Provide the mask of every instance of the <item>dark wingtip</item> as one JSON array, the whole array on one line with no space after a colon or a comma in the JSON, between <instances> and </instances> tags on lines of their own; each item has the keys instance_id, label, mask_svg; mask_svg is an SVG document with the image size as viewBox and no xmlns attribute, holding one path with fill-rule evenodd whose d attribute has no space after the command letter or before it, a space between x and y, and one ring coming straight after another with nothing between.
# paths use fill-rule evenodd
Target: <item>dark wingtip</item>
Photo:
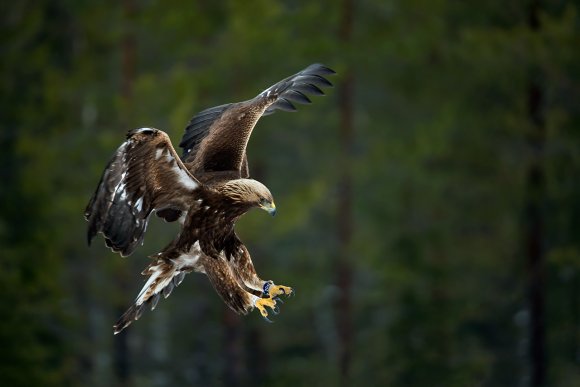
<instances>
[{"instance_id":1,"label":"dark wingtip","mask_svg":"<svg viewBox=\"0 0 580 387\"><path fill-rule=\"evenodd\" d=\"M320 73L324 74L325 75L332 75L336 74L336 72L330 68L322 64L318 63L313 63L315 64L311 64L307 69L315 69Z\"/></svg>"}]
</instances>

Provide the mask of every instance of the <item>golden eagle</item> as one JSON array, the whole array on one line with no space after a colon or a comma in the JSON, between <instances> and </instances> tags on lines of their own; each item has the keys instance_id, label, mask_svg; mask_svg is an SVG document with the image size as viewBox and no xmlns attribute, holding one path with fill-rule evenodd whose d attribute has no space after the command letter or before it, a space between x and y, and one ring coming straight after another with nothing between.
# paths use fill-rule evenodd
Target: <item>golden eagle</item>
<instances>
[{"instance_id":1,"label":"golden eagle","mask_svg":"<svg viewBox=\"0 0 580 387\"><path fill-rule=\"evenodd\" d=\"M118 333L140 317L146 305L155 308L162 294L166 299L175 287L181 283L186 273L194 271L206 274L215 289L227 305L236 312L244 314L256 307L265 319L268 315L267 306L277 313L276 296L293 293L291 288L260 279L255 271L249 252L233 230L237 219L252 208L261 208L274 216L276 209L271 193L262 183L249 178L246 147L253 128L261 116L273 113L277 109L288 111L297 110L292 102L305 104L311 102L307 95L325 95L320 88L333 86L324 76L334 74L333 70L319 64L315 64L273 85L252 99L243 102L227 104L204 110L192 118L179 145L184 150L180 159L165 132L151 128L142 128L130 131L125 142L119 147L106 167L96 190L86 208L85 217L88 222L88 243L99 233L103 234L108 247L124 256L130 255L143 240L150 215L154 212L168 222L179 221L182 228L174 240L159 253L150 258L154 259L141 274L150 276L133 304L120 318L114 327L114 334Z\"/></svg>"}]
</instances>

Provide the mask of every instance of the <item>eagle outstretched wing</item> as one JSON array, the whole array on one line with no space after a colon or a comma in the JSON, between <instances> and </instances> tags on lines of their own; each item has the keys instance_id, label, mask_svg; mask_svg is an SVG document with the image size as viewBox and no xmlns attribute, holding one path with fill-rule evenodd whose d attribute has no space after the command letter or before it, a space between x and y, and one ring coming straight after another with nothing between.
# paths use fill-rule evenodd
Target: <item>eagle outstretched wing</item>
<instances>
[{"instance_id":1,"label":"eagle outstretched wing","mask_svg":"<svg viewBox=\"0 0 580 387\"><path fill-rule=\"evenodd\" d=\"M254 127L261 116L271 114L276 110L295 111L294 103L307 104L311 102L307 95L325 95L321 88L333 86L324 76L334 74L334 71L320 64L313 64L296 74L282 80L262 92L252 99L247 101L222 105L204 110L192 118L179 145L183 150L182 158L191 172L195 174L207 172L228 171L237 171L241 177L248 177L246 150L247 143Z\"/></svg>"},{"instance_id":2,"label":"eagle outstretched wing","mask_svg":"<svg viewBox=\"0 0 580 387\"><path fill-rule=\"evenodd\" d=\"M117 150L105 169L97 188L85 211L85 217L89 223L88 232L88 243L99 232L103 233L107 246L124 256L130 255L142 241L144 236L150 214L154 211L161 217L168 221L177 220L189 207L189 201L194 200L193 191L200 188L200 184L187 170L176 153L167 135L158 129L141 128L129 132L126 140Z\"/></svg>"}]
</instances>

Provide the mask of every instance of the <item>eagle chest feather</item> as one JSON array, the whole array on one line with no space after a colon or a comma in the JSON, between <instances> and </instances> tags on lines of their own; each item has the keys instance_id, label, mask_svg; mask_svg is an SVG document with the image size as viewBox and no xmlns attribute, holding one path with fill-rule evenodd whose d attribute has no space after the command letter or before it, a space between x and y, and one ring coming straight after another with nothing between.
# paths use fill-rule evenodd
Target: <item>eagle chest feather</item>
<instances>
[{"instance_id":1,"label":"eagle chest feather","mask_svg":"<svg viewBox=\"0 0 580 387\"><path fill-rule=\"evenodd\" d=\"M235 234L234 230L234 226L237 219L250 209L250 204L243 201L237 200L226 193L218 191L221 187L216 190L207 190L204 195L203 199L196 202L196 208L189 211L188 218L186 222L185 229L194 228L195 232L184 235L182 250L187 251L198 240L203 251L213 258L219 259L222 251L225 252L228 259L238 250L241 243Z\"/></svg>"}]
</instances>

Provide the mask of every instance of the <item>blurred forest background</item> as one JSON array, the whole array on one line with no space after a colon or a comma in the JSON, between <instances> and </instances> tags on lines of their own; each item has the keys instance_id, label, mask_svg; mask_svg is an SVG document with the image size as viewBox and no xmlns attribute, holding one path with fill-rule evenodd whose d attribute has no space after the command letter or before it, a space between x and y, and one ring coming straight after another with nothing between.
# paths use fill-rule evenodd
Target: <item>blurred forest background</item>
<instances>
[{"instance_id":1,"label":"blurred forest background","mask_svg":"<svg viewBox=\"0 0 580 387\"><path fill-rule=\"evenodd\" d=\"M27 0L1 3L0 156L0 375L3 386L300 386L304 385L427 386L579 386L580 380L580 3L555 0L498 1L354 0L328 1L258 0L241 1L125 0L119 1ZM105 249L102 239L88 249L83 211L110 156L130 129L147 126L164 129L177 144L187 121L203 108L250 98L273 83L317 61L337 70L334 89L293 114L282 112L261 119L249 144L251 174L272 189L279 211L275 219L255 210L239 221L237 231L249 247L260 276L295 287L297 295L286 302L274 324L266 324L256 311L243 318L228 311L203 275L191 274L173 294L119 336L112 335L112 324L131 303L145 280L140 274L151 255L173 238L177 229L154 218L143 247L125 260Z\"/></svg>"}]
</instances>

